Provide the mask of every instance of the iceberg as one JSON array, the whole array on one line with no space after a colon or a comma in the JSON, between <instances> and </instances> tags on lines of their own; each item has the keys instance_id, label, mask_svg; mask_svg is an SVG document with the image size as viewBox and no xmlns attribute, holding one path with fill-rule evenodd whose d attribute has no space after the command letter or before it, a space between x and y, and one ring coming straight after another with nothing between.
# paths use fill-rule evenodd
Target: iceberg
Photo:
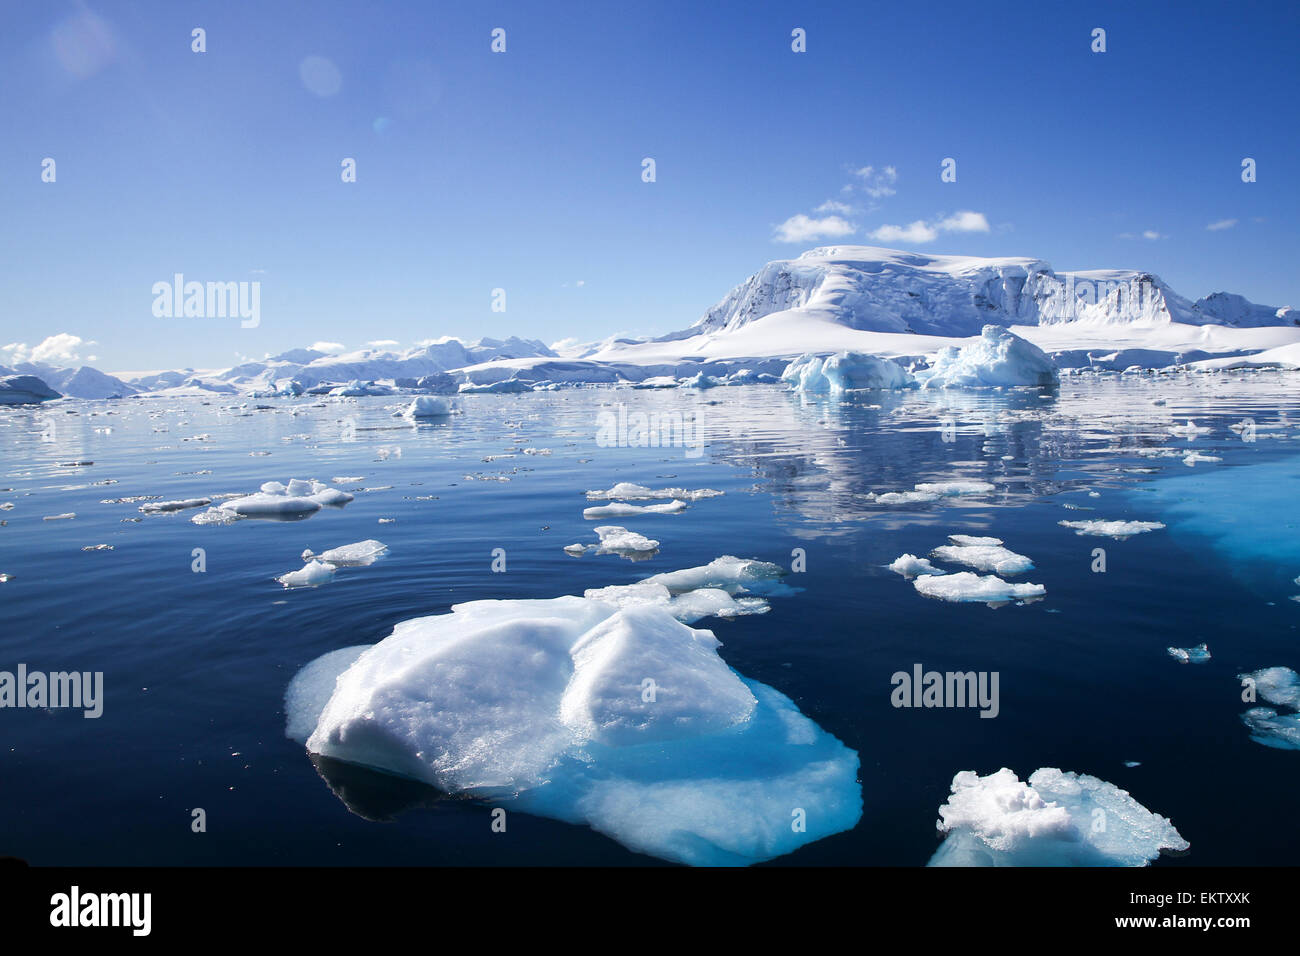
<instances>
[{"instance_id":1,"label":"iceberg","mask_svg":"<svg viewBox=\"0 0 1300 956\"><path fill-rule=\"evenodd\" d=\"M923 388L973 388L1027 386L1047 386L1059 384L1059 376L1054 363L1043 350L1006 329L993 325L986 325L975 343L958 348L951 345L940 350L930 368L914 373Z\"/></svg>"},{"instance_id":2,"label":"iceberg","mask_svg":"<svg viewBox=\"0 0 1300 956\"><path fill-rule=\"evenodd\" d=\"M451 404L447 399L433 395L422 395L416 397L412 402L403 412L403 416L411 420L440 418L449 416L452 412Z\"/></svg>"},{"instance_id":3,"label":"iceberg","mask_svg":"<svg viewBox=\"0 0 1300 956\"><path fill-rule=\"evenodd\" d=\"M894 360L857 352L839 352L823 358L813 354L806 354L791 362L780 377L799 392L838 394L866 390L901 389L915 385L916 379Z\"/></svg>"},{"instance_id":4,"label":"iceberg","mask_svg":"<svg viewBox=\"0 0 1300 956\"><path fill-rule=\"evenodd\" d=\"M1093 776L1049 768L1037 769L1024 784L1009 768L981 777L973 771L961 771L954 776L949 799L939 810L937 828L947 836L927 865L933 866L1145 866L1164 851L1184 851L1190 846L1168 819L1147 809L1126 791Z\"/></svg>"},{"instance_id":5,"label":"iceberg","mask_svg":"<svg viewBox=\"0 0 1300 956\"><path fill-rule=\"evenodd\" d=\"M303 667L286 691L287 733L311 752L428 783L435 787L538 815L590 826L633 850L692 865L745 865L775 857L856 825L862 811L858 755L800 713L792 701L772 688L740 677L717 656L718 640L709 630L690 628L660 604L629 601L623 606L588 597L569 596L538 600L484 600L454 606L449 613L402 621L378 645L334 651ZM732 557L724 570L689 569L680 581L746 577L745 563ZM642 596L668 593L663 584L642 589Z\"/></svg>"}]
</instances>

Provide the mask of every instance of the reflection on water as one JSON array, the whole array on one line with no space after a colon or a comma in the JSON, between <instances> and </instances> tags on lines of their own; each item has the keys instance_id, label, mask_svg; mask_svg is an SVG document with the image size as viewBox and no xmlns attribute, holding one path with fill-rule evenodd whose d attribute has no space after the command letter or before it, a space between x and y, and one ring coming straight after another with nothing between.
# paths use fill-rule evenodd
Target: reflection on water
<instances>
[{"instance_id":1,"label":"reflection on water","mask_svg":"<svg viewBox=\"0 0 1300 956\"><path fill-rule=\"evenodd\" d=\"M380 398L269 403L159 399L0 409L0 536L1 666L105 671L106 709L98 721L53 712L5 711L0 780L0 852L40 863L207 862L241 863L638 862L641 858L582 828L534 821L529 842L493 837L484 807L412 783L306 756L283 736L282 692L301 665L332 649L383 639L397 622L479 598L547 598L697 565L729 552L790 565L794 549L807 552L799 592L760 617L709 621L732 668L789 696L808 717L862 755L863 822L776 862L923 864L933 851L935 815L955 771L1058 766L1110 779L1174 822L1193 847L1183 863L1293 863L1300 836L1278 833L1242 802L1283 805L1300 785L1300 760L1251 743L1241 725L1236 673L1273 665L1298 667L1294 485L1300 402L1293 375L1127 377L1063 382L1058 390L875 394L851 401L804 397L773 386L657 391L587 388L519 396L466 396L448 421L414 425L398 417L402 403ZM1029 606L952 605L926 598L884 566L904 552L925 555L954 532L994 534L1031 559L1047 597ZM317 477L357 496L302 521L196 526L192 512L141 514L139 495L165 500L253 493L262 482ZM622 482L725 490L677 514L605 519L661 542L658 553L634 562L591 552L574 561L563 546L595 543L584 492ZM919 662L934 668L1000 671L1003 703L996 721L950 711L898 711L889 706L889 674ZM705 448L604 446L596 441L602 410L617 407L697 421ZM385 560L319 587L283 591L274 578L302 566L300 554L373 538L389 546ZM889 507L871 496L956 478L991 482L994 492ZM1056 522L1092 518L1165 521L1169 529L1120 541L1079 537ZM229 837L195 848L185 822L196 805L223 821ZM1165 648L1208 642L1214 659L1193 669L1172 663ZM1170 432L1190 419L1212 431L1191 439ZM86 792L95 792L101 815L73 813ZM1095 547L1107 550L1107 573L1090 571ZM494 549L505 551L505 571L493 571ZM1185 461L1190 449L1220 461Z\"/></svg>"}]
</instances>

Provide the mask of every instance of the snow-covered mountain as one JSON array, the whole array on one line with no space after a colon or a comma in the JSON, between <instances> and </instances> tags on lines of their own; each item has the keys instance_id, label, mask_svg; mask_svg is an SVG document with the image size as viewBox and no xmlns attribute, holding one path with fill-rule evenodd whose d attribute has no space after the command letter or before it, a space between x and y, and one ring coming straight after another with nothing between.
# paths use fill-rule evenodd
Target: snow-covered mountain
<instances>
[{"instance_id":1,"label":"snow-covered mountain","mask_svg":"<svg viewBox=\"0 0 1300 956\"><path fill-rule=\"evenodd\" d=\"M1044 260L1017 257L993 258L924 254L865 246L835 246L812 249L793 259L772 261L734 288L690 327L650 340L613 335L596 342L563 341L550 348L541 341L517 338L468 341L446 337L403 349L364 349L340 355L302 347L219 371L178 370L109 376L90 368L63 369L27 364L0 373L36 375L66 396L86 398L120 397L138 393L192 391L229 395L335 391L343 395L373 394L392 387L428 391L523 391L545 383L617 383L732 376L735 381L770 380L798 355L855 352L925 366L945 347L963 345L988 325L1005 326L1048 353L1059 367L1125 368L1130 365L1160 367L1206 361L1242 364L1258 354L1291 361L1300 345L1300 309L1255 304L1238 295L1221 291L1195 301L1182 297L1153 273L1138 271L1055 272Z\"/></svg>"},{"instance_id":2,"label":"snow-covered mountain","mask_svg":"<svg viewBox=\"0 0 1300 956\"><path fill-rule=\"evenodd\" d=\"M10 368L0 367L0 374L35 376L63 395L76 398L93 399L120 398L135 394L138 389L115 377L88 366L73 368L55 366L42 362L20 362Z\"/></svg>"},{"instance_id":3,"label":"snow-covered mountain","mask_svg":"<svg viewBox=\"0 0 1300 956\"><path fill-rule=\"evenodd\" d=\"M776 313L828 320L854 330L951 336L975 336L985 324L1043 326L1070 323L1146 325L1175 322L1193 325L1214 324L1240 328L1300 324L1300 310L1256 305L1237 295L1219 292L1193 303L1177 294L1156 275L1137 271L1054 272L1045 261L1027 258L984 258L919 254L866 246L841 246L812 249L795 259L773 261L734 289L690 328L666 337L662 341L680 341L694 336L733 332Z\"/></svg>"}]
</instances>

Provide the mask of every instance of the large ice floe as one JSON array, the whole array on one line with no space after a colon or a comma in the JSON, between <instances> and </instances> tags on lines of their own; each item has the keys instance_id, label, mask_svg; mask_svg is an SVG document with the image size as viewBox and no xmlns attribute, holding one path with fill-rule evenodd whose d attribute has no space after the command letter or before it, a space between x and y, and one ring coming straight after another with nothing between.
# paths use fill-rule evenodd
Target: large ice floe
<instances>
[{"instance_id":1,"label":"large ice floe","mask_svg":"<svg viewBox=\"0 0 1300 956\"><path fill-rule=\"evenodd\" d=\"M929 866L1146 866L1164 850L1179 852L1190 847L1169 820L1147 809L1121 788L1092 776L1050 768L1037 769L1024 783L1007 767L983 777L970 770L955 774L949 799L939 810L938 829L947 836L929 862Z\"/></svg>"},{"instance_id":2,"label":"large ice floe","mask_svg":"<svg viewBox=\"0 0 1300 956\"><path fill-rule=\"evenodd\" d=\"M1257 698L1273 705L1273 708L1260 706L1246 710L1241 719L1248 729L1252 740L1265 746L1281 749L1300 749L1300 675L1288 667L1276 666L1238 675L1245 685L1253 686ZM1276 708L1291 709L1291 714L1280 713Z\"/></svg>"},{"instance_id":3,"label":"large ice floe","mask_svg":"<svg viewBox=\"0 0 1300 956\"><path fill-rule=\"evenodd\" d=\"M1041 349L1000 326L986 325L975 343L960 347L949 346L940 350L930 368L917 371L914 375L924 388L978 388L1016 386L1047 386L1057 384L1060 378L1052 359Z\"/></svg>"},{"instance_id":4,"label":"large ice floe","mask_svg":"<svg viewBox=\"0 0 1300 956\"><path fill-rule=\"evenodd\" d=\"M772 858L856 825L862 810L858 755L800 713L791 700L768 686L742 678L722 661L714 633L682 623L711 612L705 607L719 598L760 600L783 589L778 566L725 557L706 565L575 596L536 600L483 600L454 606L449 613L401 621L380 644L334 651L306 665L286 691L287 732L310 752L376 769L519 810L591 827L635 851L694 865L742 865Z\"/></svg>"},{"instance_id":5,"label":"large ice floe","mask_svg":"<svg viewBox=\"0 0 1300 956\"><path fill-rule=\"evenodd\" d=\"M223 501L217 509L242 517L279 518L291 518L308 516L318 511L324 506L339 506L352 501L354 496L314 479L291 479L287 485L274 481L263 483L258 493ZM196 516L195 523L213 523L210 519L200 522Z\"/></svg>"},{"instance_id":6,"label":"large ice floe","mask_svg":"<svg viewBox=\"0 0 1300 956\"><path fill-rule=\"evenodd\" d=\"M930 557L943 561L965 565L979 571L994 572L1001 575L1013 575L1026 572L1034 568L1033 562L1027 557L1011 551L1004 546L1001 539L989 537L976 537L965 535L949 535L951 544L934 548Z\"/></svg>"},{"instance_id":7,"label":"large ice floe","mask_svg":"<svg viewBox=\"0 0 1300 956\"><path fill-rule=\"evenodd\" d=\"M808 353L790 363L780 377L796 390L805 392L839 394L858 391L907 388L916 384L915 378L894 360L856 352L841 352L824 357Z\"/></svg>"}]
</instances>

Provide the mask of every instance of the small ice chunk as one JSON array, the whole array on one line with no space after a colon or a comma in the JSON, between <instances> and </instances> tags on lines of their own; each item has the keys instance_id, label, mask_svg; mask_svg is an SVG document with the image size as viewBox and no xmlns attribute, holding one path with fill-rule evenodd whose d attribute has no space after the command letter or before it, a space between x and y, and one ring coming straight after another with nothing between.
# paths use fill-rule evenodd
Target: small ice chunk
<instances>
[{"instance_id":1,"label":"small ice chunk","mask_svg":"<svg viewBox=\"0 0 1300 956\"><path fill-rule=\"evenodd\" d=\"M941 575L947 572L941 569L934 567L928 559L919 557L906 552L887 566L892 571L909 578L925 575Z\"/></svg>"},{"instance_id":2,"label":"small ice chunk","mask_svg":"<svg viewBox=\"0 0 1300 956\"><path fill-rule=\"evenodd\" d=\"M956 479L943 481L918 483L913 486L917 492L936 494L942 496L957 496L986 494L995 490L996 486L988 481L968 479Z\"/></svg>"},{"instance_id":3,"label":"small ice chunk","mask_svg":"<svg viewBox=\"0 0 1300 956\"><path fill-rule=\"evenodd\" d=\"M76 518L76 514L73 512L69 512L60 514L42 517L44 521L67 520Z\"/></svg>"},{"instance_id":4,"label":"small ice chunk","mask_svg":"<svg viewBox=\"0 0 1300 956\"><path fill-rule=\"evenodd\" d=\"M1255 707L1242 714L1242 720L1249 730L1251 739L1262 745L1278 749L1291 749L1300 750L1300 714L1280 714L1274 709L1263 707Z\"/></svg>"},{"instance_id":5,"label":"small ice chunk","mask_svg":"<svg viewBox=\"0 0 1300 956\"><path fill-rule=\"evenodd\" d=\"M1186 648L1169 647L1167 650L1170 656L1184 663L1201 663L1212 659L1206 643L1202 643L1194 647Z\"/></svg>"},{"instance_id":6,"label":"small ice chunk","mask_svg":"<svg viewBox=\"0 0 1300 956\"><path fill-rule=\"evenodd\" d=\"M337 567L352 566L367 566L372 564L387 551L387 546L378 540L369 539L334 548L317 555L308 549L303 552L302 557L304 561L310 561L314 558Z\"/></svg>"},{"instance_id":7,"label":"small ice chunk","mask_svg":"<svg viewBox=\"0 0 1300 956\"><path fill-rule=\"evenodd\" d=\"M280 575L276 579L284 588L317 587L332 580L334 573L336 569L334 565L318 560L312 560L300 570Z\"/></svg>"},{"instance_id":8,"label":"small ice chunk","mask_svg":"<svg viewBox=\"0 0 1300 956\"><path fill-rule=\"evenodd\" d=\"M939 500L941 496L934 492L909 491L907 492L888 492L877 494L869 493L867 497L879 504L898 505L932 503Z\"/></svg>"},{"instance_id":9,"label":"small ice chunk","mask_svg":"<svg viewBox=\"0 0 1300 956\"><path fill-rule=\"evenodd\" d=\"M219 507L212 507L191 517L191 522L197 525L228 525L240 520L242 516L232 511Z\"/></svg>"},{"instance_id":10,"label":"small ice chunk","mask_svg":"<svg viewBox=\"0 0 1300 956\"><path fill-rule=\"evenodd\" d=\"M970 572L959 572L946 575L926 575L915 577L912 582L915 589L925 596L953 602L997 603L1045 596L1046 590L1044 586L1031 583L1010 583L994 575L983 576Z\"/></svg>"},{"instance_id":11,"label":"small ice chunk","mask_svg":"<svg viewBox=\"0 0 1300 956\"><path fill-rule=\"evenodd\" d=\"M1168 428L1169 433L1179 437L1193 438L1199 435L1211 433L1212 429L1209 427L1197 426L1192 419L1188 419L1185 425L1179 426L1172 426Z\"/></svg>"},{"instance_id":12,"label":"small ice chunk","mask_svg":"<svg viewBox=\"0 0 1300 956\"><path fill-rule=\"evenodd\" d=\"M630 554L639 554L657 551L660 542L649 538L620 526L599 526L593 529L600 539L599 549L601 553Z\"/></svg>"},{"instance_id":13,"label":"small ice chunk","mask_svg":"<svg viewBox=\"0 0 1300 956\"><path fill-rule=\"evenodd\" d=\"M1222 461L1222 457L1201 454L1196 451L1192 451L1183 458L1184 465L1191 467L1198 463L1205 462L1217 462Z\"/></svg>"},{"instance_id":14,"label":"small ice chunk","mask_svg":"<svg viewBox=\"0 0 1300 956\"><path fill-rule=\"evenodd\" d=\"M930 861L929 866L1146 866L1164 850L1185 851L1189 846L1169 820L1145 808L1126 791L1093 776L1049 768L1037 769L1024 784L1012 770L1005 768L981 778L975 771L962 771L954 776L949 799L940 809L937 828L947 836Z\"/></svg>"},{"instance_id":15,"label":"small ice chunk","mask_svg":"<svg viewBox=\"0 0 1300 956\"><path fill-rule=\"evenodd\" d=\"M1159 522L1139 521L1107 520L1097 519L1093 520L1069 521L1058 521L1059 526L1075 529L1077 535L1104 536L1122 539L1135 535L1165 528L1164 524Z\"/></svg>"},{"instance_id":16,"label":"small ice chunk","mask_svg":"<svg viewBox=\"0 0 1300 956\"><path fill-rule=\"evenodd\" d=\"M212 499L207 497L166 501L152 502L141 505L138 510L145 514L167 513L206 506L212 504Z\"/></svg>"},{"instance_id":17,"label":"small ice chunk","mask_svg":"<svg viewBox=\"0 0 1300 956\"><path fill-rule=\"evenodd\" d=\"M953 534L948 536L949 541L954 545L962 546L985 547L992 547L999 546L1004 544L1003 540L995 537L976 536L960 534Z\"/></svg>"},{"instance_id":18,"label":"small ice chunk","mask_svg":"<svg viewBox=\"0 0 1300 956\"><path fill-rule=\"evenodd\" d=\"M693 490L674 487L670 488L654 489L636 483L620 482L605 490L587 490L586 497L590 500L608 500L621 499L627 501L661 499L677 499L690 502L723 495L722 491L708 488Z\"/></svg>"},{"instance_id":19,"label":"small ice chunk","mask_svg":"<svg viewBox=\"0 0 1300 956\"><path fill-rule=\"evenodd\" d=\"M686 502L679 499L675 499L667 503L641 506L619 502L614 502L607 505L590 507L583 510L583 517L590 520L613 517L624 517L647 514L674 514L679 513L688 507Z\"/></svg>"}]
</instances>

